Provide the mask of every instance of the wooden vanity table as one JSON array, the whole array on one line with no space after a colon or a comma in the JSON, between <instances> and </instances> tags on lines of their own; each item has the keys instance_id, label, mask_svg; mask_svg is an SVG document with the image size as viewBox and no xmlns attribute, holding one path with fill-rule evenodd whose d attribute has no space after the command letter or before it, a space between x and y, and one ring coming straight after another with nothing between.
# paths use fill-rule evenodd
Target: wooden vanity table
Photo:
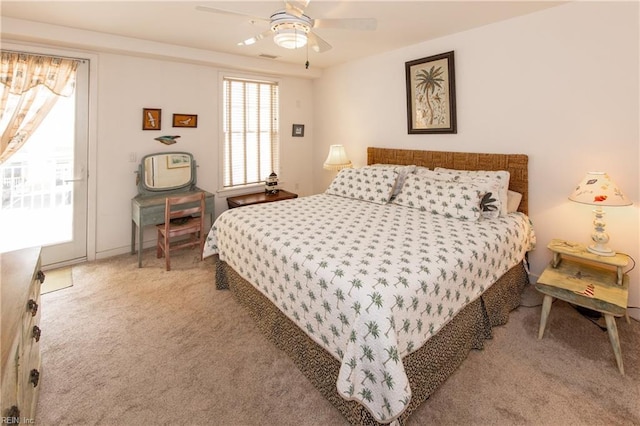
<instances>
[{"instance_id":1,"label":"wooden vanity table","mask_svg":"<svg viewBox=\"0 0 640 426\"><path fill-rule=\"evenodd\" d=\"M143 158L139 166L137 182L139 194L132 199L131 255L136 253L136 233L137 238L138 267L142 267L143 230L145 226L155 225L164 223L165 205L165 199L169 196L183 196L198 192L205 192L205 213L210 215L210 224L213 223L215 201L212 193L202 190L196 186L196 165L192 155L185 152L168 152L148 155Z\"/></svg>"}]
</instances>

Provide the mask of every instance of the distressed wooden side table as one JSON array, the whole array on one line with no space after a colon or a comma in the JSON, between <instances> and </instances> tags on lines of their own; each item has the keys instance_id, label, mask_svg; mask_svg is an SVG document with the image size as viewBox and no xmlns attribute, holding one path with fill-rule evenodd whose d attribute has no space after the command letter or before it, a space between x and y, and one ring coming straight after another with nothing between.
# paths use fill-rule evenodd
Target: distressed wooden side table
<instances>
[{"instance_id":1,"label":"distressed wooden side table","mask_svg":"<svg viewBox=\"0 0 640 426\"><path fill-rule=\"evenodd\" d=\"M629 279L628 275L623 272L623 268L628 264L628 256L621 254L610 257L599 256L588 252L585 245L555 239L547 246L554 254L552 261L539 278L536 284L536 289L544 295L538 335L538 339L542 339L554 297L555 298L602 313L605 318L609 337L620 373L624 375L623 362L615 317L625 316L628 322L627 306Z\"/></svg>"}]
</instances>

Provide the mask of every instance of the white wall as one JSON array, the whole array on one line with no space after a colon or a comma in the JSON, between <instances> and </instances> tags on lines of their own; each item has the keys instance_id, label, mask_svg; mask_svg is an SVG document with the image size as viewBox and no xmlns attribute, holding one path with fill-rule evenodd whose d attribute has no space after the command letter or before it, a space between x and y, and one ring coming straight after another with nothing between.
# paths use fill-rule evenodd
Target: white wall
<instances>
[{"instance_id":1,"label":"white wall","mask_svg":"<svg viewBox=\"0 0 640 426\"><path fill-rule=\"evenodd\" d=\"M99 124L97 186L98 197L96 250L98 258L126 251L129 244L131 231L130 199L137 194L134 173L142 156L153 152L172 151L185 151L193 153L198 165L198 186L215 194L219 188L219 89L218 84L220 69L215 67L113 54L101 54L99 60L99 88L98 92ZM280 77L282 137L281 141L282 185L303 195L312 193L312 183L309 171L311 167L311 136L305 132L305 138L291 138L291 123L304 123L311 127L311 81L292 77ZM162 131L141 131L142 109L146 108L162 108ZM172 113L198 114L198 128L171 128ZM166 146L153 139L158 135L181 135L176 144ZM217 193L215 217L226 209L226 192ZM155 230L151 227L144 232L147 245L155 243ZM129 161L132 154L137 158L136 162Z\"/></svg>"},{"instance_id":2,"label":"white wall","mask_svg":"<svg viewBox=\"0 0 640 426\"><path fill-rule=\"evenodd\" d=\"M639 212L640 195L639 180L639 7L637 2L575 2L521 17L412 46L329 69L314 84L315 116L314 174L315 192L323 192L335 174L320 168L331 143L342 143L356 167L366 164L366 146L417 149L528 154L529 158L529 211L537 233L538 247L530 256L533 278L540 274L550 259L546 245L553 237L588 243L591 227L591 208L567 201L567 197L587 170L606 170L634 203L633 207L608 209L607 219L612 248L629 254L640 263ZM442 135L407 135L404 62L455 50L458 133ZM630 306L640 306L640 270L640 266L631 272ZM632 314L640 318L640 309Z\"/></svg>"}]
</instances>

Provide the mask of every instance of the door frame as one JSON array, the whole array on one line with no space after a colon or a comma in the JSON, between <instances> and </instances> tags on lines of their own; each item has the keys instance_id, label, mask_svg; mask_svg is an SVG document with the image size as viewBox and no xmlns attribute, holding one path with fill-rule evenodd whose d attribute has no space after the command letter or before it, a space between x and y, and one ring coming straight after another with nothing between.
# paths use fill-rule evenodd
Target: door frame
<instances>
[{"instance_id":1,"label":"door frame","mask_svg":"<svg viewBox=\"0 0 640 426\"><path fill-rule=\"evenodd\" d=\"M97 197L97 146L98 134L97 130L98 90L98 62L99 56L95 53L85 51L60 48L43 45L19 42L3 39L2 44L3 49L28 52L28 53L67 57L75 59L88 60L89 68L88 94L87 165L87 196L86 259L81 258L58 263L54 265L42 265L44 269L48 269L80 263L86 260L91 261L96 259Z\"/></svg>"}]
</instances>

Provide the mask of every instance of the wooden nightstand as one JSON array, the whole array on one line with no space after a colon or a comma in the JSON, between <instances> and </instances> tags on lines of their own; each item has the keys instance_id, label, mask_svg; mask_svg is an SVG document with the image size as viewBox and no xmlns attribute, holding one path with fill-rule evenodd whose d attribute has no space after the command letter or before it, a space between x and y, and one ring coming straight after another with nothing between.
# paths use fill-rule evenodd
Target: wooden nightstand
<instances>
[{"instance_id":1,"label":"wooden nightstand","mask_svg":"<svg viewBox=\"0 0 640 426\"><path fill-rule=\"evenodd\" d=\"M622 270L628 263L628 256L621 254L610 257L599 256L589 252L585 245L561 240L553 239L547 247L554 253L553 260L536 282L536 289L544 295L538 338L542 339L553 299L557 298L579 306L601 312L605 318L609 337L620 373L624 375L623 363L615 318L625 316L628 322L627 309L629 278Z\"/></svg>"},{"instance_id":2,"label":"wooden nightstand","mask_svg":"<svg viewBox=\"0 0 640 426\"><path fill-rule=\"evenodd\" d=\"M284 200L297 198L298 194L293 193L283 190L279 190L279 192L275 194L268 194L263 191L261 192L241 195L227 198L228 209L250 205Z\"/></svg>"}]
</instances>

